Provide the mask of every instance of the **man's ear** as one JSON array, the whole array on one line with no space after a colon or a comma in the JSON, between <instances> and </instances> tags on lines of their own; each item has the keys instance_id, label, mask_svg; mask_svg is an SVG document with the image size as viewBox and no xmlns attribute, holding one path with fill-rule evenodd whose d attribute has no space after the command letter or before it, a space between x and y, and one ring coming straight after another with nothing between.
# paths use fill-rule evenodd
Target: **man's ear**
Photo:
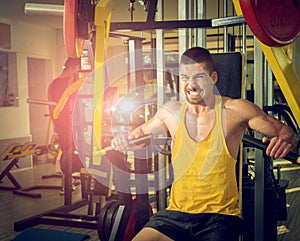
<instances>
[{"instance_id":1,"label":"man's ear","mask_svg":"<svg viewBox=\"0 0 300 241\"><path fill-rule=\"evenodd\" d=\"M211 75L211 77L214 85L215 84L216 84L218 80L218 75L216 71L213 71Z\"/></svg>"}]
</instances>

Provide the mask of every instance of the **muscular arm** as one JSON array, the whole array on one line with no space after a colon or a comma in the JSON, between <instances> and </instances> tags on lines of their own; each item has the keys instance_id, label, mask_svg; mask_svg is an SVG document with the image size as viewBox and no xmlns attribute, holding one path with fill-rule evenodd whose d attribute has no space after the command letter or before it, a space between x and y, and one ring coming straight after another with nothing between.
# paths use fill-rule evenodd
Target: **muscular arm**
<instances>
[{"instance_id":1,"label":"muscular arm","mask_svg":"<svg viewBox=\"0 0 300 241\"><path fill-rule=\"evenodd\" d=\"M154 135L158 135L166 132L167 130L166 124L165 124L163 118L162 120L161 114L162 110L159 110L151 119L135 129L129 134L128 138L130 139L134 139L146 134L152 133Z\"/></svg>"},{"instance_id":2,"label":"muscular arm","mask_svg":"<svg viewBox=\"0 0 300 241\"><path fill-rule=\"evenodd\" d=\"M177 128L177 123L176 114L174 114L172 110L176 104L175 102L173 103L169 103L159 108L156 114L148 121L136 128L127 136L123 136L119 135L113 138L111 145L117 150L129 150L128 140L136 139L137 138L150 133L156 136L162 134L167 137L168 130L171 134L173 136Z\"/></svg>"},{"instance_id":3,"label":"muscular arm","mask_svg":"<svg viewBox=\"0 0 300 241\"><path fill-rule=\"evenodd\" d=\"M269 142L268 146L266 150L266 154L274 158L282 158L291 151L296 150L298 142L298 138L297 136L290 127L284 124L278 120L267 114L257 106L249 102L245 101L244 106L245 110L249 110L247 114L248 116L248 121L247 123L250 128L264 135L263 142Z\"/></svg>"}]
</instances>

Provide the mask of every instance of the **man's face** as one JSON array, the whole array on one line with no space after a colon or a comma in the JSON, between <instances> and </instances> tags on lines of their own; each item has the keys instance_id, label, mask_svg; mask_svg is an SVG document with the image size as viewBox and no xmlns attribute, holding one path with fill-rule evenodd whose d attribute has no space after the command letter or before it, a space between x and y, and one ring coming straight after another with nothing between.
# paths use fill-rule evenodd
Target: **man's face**
<instances>
[{"instance_id":1,"label":"man's face","mask_svg":"<svg viewBox=\"0 0 300 241\"><path fill-rule=\"evenodd\" d=\"M194 64L181 64L180 69L180 78L184 93L185 93L186 99L190 104L200 104L204 102L207 97L213 94L213 87L217 79L216 72L214 72L210 75L206 68L204 63L196 63Z\"/></svg>"}]
</instances>

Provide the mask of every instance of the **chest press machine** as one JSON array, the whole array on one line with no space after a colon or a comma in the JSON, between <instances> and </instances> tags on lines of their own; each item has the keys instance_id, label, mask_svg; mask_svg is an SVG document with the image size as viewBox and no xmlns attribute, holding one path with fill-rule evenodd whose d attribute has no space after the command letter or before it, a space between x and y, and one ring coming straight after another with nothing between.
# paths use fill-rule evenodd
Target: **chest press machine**
<instances>
[{"instance_id":1,"label":"chest press machine","mask_svg":"<svg viewBox=\"0 0 300 241\"><path fill-rule=\"evenodd\" d=\"M193 21L154 21L154 19L157 1L148 1L148 8L149 12L146 24L133 22L127 23L114 23L110 24L111 10L111 5L110 1L101 1L96 5L92 5L88 4L84 1L75 1L65 0L65 10L64 16L70 21L65 21L65 41L66 47L69 57L78 57L83 47L84 40L91 40L92 38L95 43L95 60L95 65L98 69L94 77L103 81L105 55L107 48L107 43L110 30L131 29L135 30L142 29L152 29L156 28L167 29L182 27L184 28L215 27L225 26L223 22L222 24L213 26L212 21L203 21L199 20ZM101 148L104 141L103 138L101 107L103 103L99 94L103 93L104 85L101 81L95 81L95 89L100 92L95 92L94 103L99 104L100 108L95 111L96 115L94 127L98 136L93 137L93 165L97 165L97 149ZM219 81L218 89L222 95L227 91L237 90L237 92L227 94L234 98L240 97L240 86L241 74L237 78L233 78L227 82ZM91 228L96 228L95 219L92 219L91 225L85 225L81 222L75 223L67 222L64 224ZM27 222L18 222L15 226L16 230L20 230L31 224ZM256 142L252 139L245 137L244 140L247 144L254 145ZM245 23L244 18L235 18L236 22L232 24L238 24ZM234 63L227 60L223 60L216 65L221 67L223 63ZM108 213L111 217L115 215L119 206L115 206L113 213ZM283 45L277 41L270 44L275 45ZM237 86L232 83L237 80L239 81ZM241 62L237 64L240 68L242 73ZM239 62L242 57L238 54ZM112 221L108 218L103 219L107 221ZM96 36L92 35L95 29ZM259 145L256 148L265 148ZM228 69L234 69L230 65ZM224 71L219 71L219 73L224 73ZM114 227L114 225L109 225L109 227ZM219 57L215 56L216 60ZM257 199L254 201L261 201ZM96 27L93 29L92 26Z\"/></svg>"}]
</instances>

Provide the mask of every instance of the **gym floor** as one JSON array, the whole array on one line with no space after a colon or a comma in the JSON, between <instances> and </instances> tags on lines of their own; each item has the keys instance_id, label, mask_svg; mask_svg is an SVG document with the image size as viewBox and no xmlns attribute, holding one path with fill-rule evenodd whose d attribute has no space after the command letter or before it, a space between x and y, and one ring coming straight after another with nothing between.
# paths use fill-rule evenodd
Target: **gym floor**
<instances>
[{"instance_id":1,"label":"gym floor","mask_svg":"<svg viewBox=\"0 0 300 241\"><path fill-rule=\"evenodd\" d=\"M14 223L29 217L54 209L63 205L64 201L64 197L58 193L58 190L36 190L31 192L41 193L42 197L37 199L13 194L12 191L0 190L0 241L9 241L16 237L19 233L14 231ZM287 195L287 200L288 220L284 221L278 222L278 241L300 241L300 231L299 227L300 219L300 176L299 174L300 166L287 164L285 162L279 163L281 167L281 178L284 179L289 180L289 185L286 191ZM58 168L51 162L36 162L33 169L13 172L14 177L22 184L22 187L28 187L34 185L60 185L60 178L42 179L42 175L54 174ZM98 235L96 230L46 225L39 225L35 227L71 232L81 233L91 235L89 241L99 240ZM72 200L76 201L81 199L80 185L72 195ZM76 213L87 214L87 207L76 210ZM4 182L0 185L10 185L8 179L4 179Z\"/></svg>"},{"instance_id":2,"label":"gym floor","mask_svg":"<svg viewBox=\"0 0 300 241\"><path fill-rule=\"evenodd\" d=\"M283 162L282 164L278 163L281 167L281 179L289 180L289 184L286 190L287 206L287 212L288 216L287 221L278 222L278 228L277 226L278 236L278 241L300 241L300 231L299 227L300 221L300 174L299 176L300 169L300 165L288 164L284 164L288 162Z\"/></svg>"},{"instance_id":3,"label":"gym floor","mask_svg":"<svg viewBox=\"0 0 300 241\"><path fill-rule=\"evenodd\" d=\"M20 233L14 231L14 223L21 220L25 219L59 207L64 205L64 196L59 194L59 190L35 190L30 192L41 193L42 197L40 198L33 198L16 195L11 192L13 191L4 190L0 190L0 241L9 241L16 237ZM13 172L14 177L21 183L22 187L29 187L35 185L43 185L60 186L60 178L56 178L42 179L42 175L54 174L58 168L51 162L43 162L41 163L37 162L32 169ZM99 240L98 235L96 230L56 226L44 225L39 225L35 227L70 232L80 233L91 235L89 241ZM76 190L72 195L72 200L76 201L80 200L81 196L80 186L77 186ZM87 207L76 210L76 213L87 214ZM6 177L0 186L11 185L8 179Z\"/></svg>"}]
</instances>

